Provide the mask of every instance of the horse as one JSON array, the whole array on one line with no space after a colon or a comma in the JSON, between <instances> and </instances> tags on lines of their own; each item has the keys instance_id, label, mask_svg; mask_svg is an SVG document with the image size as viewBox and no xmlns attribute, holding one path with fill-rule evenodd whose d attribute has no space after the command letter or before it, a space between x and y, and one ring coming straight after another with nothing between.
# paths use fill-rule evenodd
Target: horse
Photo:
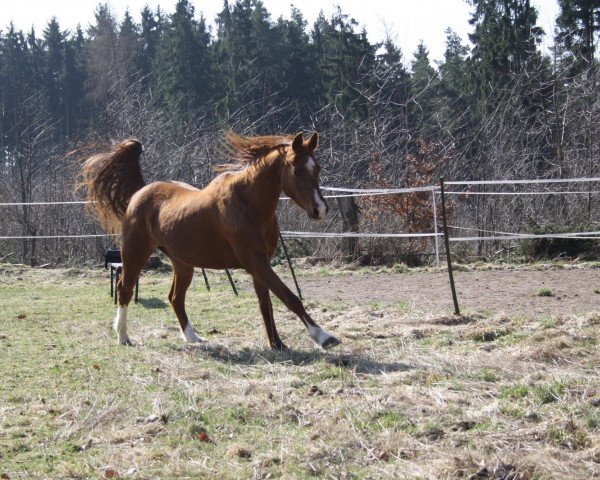
<instances>
[{"instance_id":1,"label":"horse","mask_svg":"<svg viewBox=\"0 0 600 480\"><path fill-rule=\"evenodd\" d=\"M225 135L225 150L232 162L217 169L219 173L203 190L180 182L159 181L145 184L139 161L143 151L142 142L133 138L127 139L104 151L91 156L83 164L80 183L87 191L87 198L106 232L121 235L122 274L117 285L118 305L113 327L117 334L119 344L132 345L127 330L128 307L136 280L151 254L158 248L170 259L173 269L173 278L168 298L179 322L184 340L190 343L207 341L196 334L185 310L185 297L196 267L218 269L243 268L251 277L263 319L270 349L287 350L276 329L271 298L271 292L302 321L314 343L325 349L341 344L340 340L320 327L306 311L301 301L272 270L270 262L278 243L277 205L282 192L303 209L311 220L322 221L329 210L319 186L320 167L315 155L320 139L316 131L306 141L301 132L295 135L245 136L230 132Z\"/></svg>"}]
</instances>

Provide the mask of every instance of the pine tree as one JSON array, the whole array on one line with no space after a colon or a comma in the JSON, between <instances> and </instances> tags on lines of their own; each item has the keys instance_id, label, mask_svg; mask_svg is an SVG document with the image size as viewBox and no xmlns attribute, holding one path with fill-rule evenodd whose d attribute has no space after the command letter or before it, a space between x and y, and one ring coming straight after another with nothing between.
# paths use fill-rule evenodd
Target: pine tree
<instances>
[{"instance_id":1,"label":"pine tree","mask_svg":"<svg viewBox=\"0 0 600 480\"><path fill-rule=\"evenodd\" d=\"M155 14L151 11L148 6L145 6L141 13L140 51L139 58L139 66L143 81L146 86L151 85L156 80L153 67L156 66L157 58L156 58L161 36L165 26L165 20L159 8Z\"/></svg>"},{"instance_id":2,"label":"pine tree","mask_svg":"<svg viewBox=\"0 0 600 480\"><path fill-rule=\"evenodd\" d=\"M98 111L103 112L110 101L124 87L124 74L117 60L118 39L116 19L110 10L107 4L99 4L95 13L95 24L91 26L88 32L89 43L86 67L87 67L87 94L91 103Z\"/></svg>"},{"instance_id":3,"label":"pine tree","mask_svg":"<svg viewBox=\"0 0 600 480\"><path fill-rule=\"evenodd\" d=\"M439 122L436 117L439 110L440 86L440 81L438 73L431 65L429 58L429 53L425 45L421 42L414 53L412 64L412 70L411 85L412 89L411 110L410 114L415 132L419 137L428 142L435 141L439 133Z\"/></svg>"},{"instance_id":4,"label":"pine tree","mask_svg":"<svg viewBox=\"0 0 600 480\"><path fill-rule=\"evenodd\" d=\"M452 97L457 97L469 90L469 79L467 71L469 48L463 45L460 36L451 29L449 27L446 31L446 46L444 54L444 61L440 65L439 70L444 88L446 92L452 92Z\"/></svg>"},{"instance_id":5,"label":"pine tree","mask_svg":"<svg viewBox=\"0 0 600 480\"><path fill-rule=\"evenodd\" d=\"M29 73L30 75L28 88L33 92L43 92L43 96L47 98L47 93L45 90L46 54L42 40L36 36L35 30L32 26L31 32L27 36L27 63L29 67Z\"/></svg>"},{"instance_id":6,"label":"pine tree","mask_svg":"<svg viewBox=\"0 0 600 480\"><path fill-rule=\"evenodd\" d=\"M410 74L404 64L402 51L395 45L391 39L387 38L383 44L383 52L378 55L377 60L377 67L375 73L377 80L377 88L380 93L379 103L395 111L396 120L404 119L408 123L408 105L412 87L412 83Z\"/></svg>"},{"instance_id":7,"label":"pine tree","mask_svg":"<svg viewBox=\"0 0 600 480\"><path fill-rule=\"evenodd\" d=\"M63 94L61 98L61 109L64 120L63 133L69 138L82 132L89 119L86 113L84 99L85 95L86 67L86 48L87 44L82 29L78 26L74 35L64 42L64 66L60 80L62 87Z\"/></svg>"},{"instance_id":8,"label":"pine tree","mask_svg":"<svg viewBox=\"0 0 600 480\"><path fill-rule=\"evenodd\" d=\"M409 101L412 91L410 74L404 64L402 51L397 47L391 39L387 38L384 42L381 51L377 56L376 66L373 72L373 87L367 94L370 99L368 123L374 127L373 136L376 147L372 154L369 169L371 176L375 176L376 171L386 174L391 185L399 185L401 170L400 166L410 148L412 131L412 125L409 113Z\"/></svg>"},{"instance_id":9,"label":"pine tree","mask_svg":"<svg viewBox=\"0 0 600 480\"><path fill-rule=\"evenodd\" d=\"M157 88L159 96L163 103L179 112L190 114L197 113L198 108L206 103L211 95L212 63L209 52L210 36L206 28L206 22L202 16L198 22L194 17L194 8L188 0L179 0L176 5L175 11L170 17L159 44L155 66L158 84Z\"/></svg>"},{"instance_id":10,"label":"pine tree","mask_svg":"<svg viewBox=\"0 0 600 480\"><path fill-rule=\"evenodd\" d=\"M252 5L250 37L252 40L251 44L254 50L248 53L253 62L248 64L250 79L256 79L255 97L257 117L266 116L270 118L270 125L265 125L266 128L277 129L278 119L271 116L273 110L277 110L284 104L290 103L281 95L284 88L281 71L281 64L285 54L285 47L282 31L273 25L269 14L261 0L253 0Z\"/></svg>"},{"instance_id":11,"label":"pine tree","mask_svg":"<svg viewBox=\"0 0 600 480\"><path fill-rule=\"evenodd\" d=\"M473 94L473 89L468 71L468 62L469 48L463 45L461 39L455 32L448 28L446 32L446 47L444 55L444 61L438 66L441 79L440 91L442 102L440 106L440 120L450 138L449 142L456 140L463 143L472 133L472 124L473 118L470 108L474 101Z\"/></svg>"},{"instance_id":12,"label":"pine tree","mask_svg":"<svg viewBox=\"0 0 600 480\"><path fill-rule=\"evenodd\" d=\"M309 121L311 111L316 108L316 93L318 89L317 79L315 72L316 58L314 48L306 31L307 23L299 9L292 7L289 21L280 19L278 26L283 40L280 52L280 73L282 86L285 96L298 102L299 107L300 123L305 123Z\"/></svg>"},{"instance_id":13,"label":"pine tree","mask_svg":"<svg viewBox=\"0 0 600 480\"><path fill-rule=\"evenodd\" d=\"M559 0L560 13L557 19L556 38L556 43L569 53L572 57L575 65L575 71L580 70L592 65L596 54L596 45L599 39L600 31L600 2L593 0Z\"/></svg>"},{"instance_id":14,"label":"pine tree","mask_svg":"<svg viewBox=\"0 0 600 480\"><path fill-rule=\"evenodd\" d=\"M127 85L131 84L133 81L139 77L141 68L141 45L139 28L135 23L128 10L126 10L124 17L119 27L117 49L117 62L121 67L124 76L124 80Z\"/></svg>"},{"instance_id":15,"label":"pine tree","mask_svg":"<svg viewBox=\"0 0 600 480\"><path fill-rule=\"evenodd\" d=\"M365 90L369 88L370 75L375 64L375 53L377 46L371 45L368 41L364 29L359 33L355 32L358 22L341 11L339 7L328 22L321 13L315 23L312 35L319 59L319 69L321 73L320 83L323 87L325 94L325 100L334 106L342 115L352 117L360 117L366 115L367 107L365 100L359 93L358 88Z\"/></svg>"},{"instance_id":16,"label":"pine tree","mask_svg":"<svg viewBox=\"0 0 600 480\"><path fill-rule=\"evenodd\" d=\"M57 122L65 120L61 108L65 94L61 80L61 78L64 68L64 45L66 34L61 31L57 19L53 17L48 24L44 32L44 43L46 60L45 64L44 79L44 85L48 100L48 107L49 113L53 119Z\"/></svg>"},{"instance_id":17,"label":"pine tree","mask_svg":"<svg viewBox=\"0 0 600 480\"><path fill-rule=\"evenodd\" d=\"M31 86L32 71L27 42L22 31L17 31L11 21L7 32L3 37L0 46L0 57L2 61L0 72L0 103L3 107L0 111L1 131L1 137L2 147L8 147L17 145L19 141L19 132L16 127L20 118L20 107L32 93Z\"/></svg>"},{"instance_id":18,"label":"pine tree","mask_svg":"<svg viewBox=\"0 0 600 480\"><path fill-rule=\"evenodd\" d=\"M217 15L217 37L213 47L217 66L217 77L222 80L218 88L218 101L216 109L217 118L220 122L227 121L235 111L239 113L241 107L247 109L254 99L249 96L247 90L253 78L252 63L255 59L256 49L252 35L252 6L250 0L237 0L231 8L229 2L224 0L223 10Z\"/></svg>"},{"instance_id":19,"label":"pine tree","mask_svg":"<svg viewBox=\"0 0 600 480\"><path fill-rule=\"evenodd\" d=\"M543 30L536 25L537 19L537 10L531 6L530 0L468 0L475 8L469 23L475 27L474 32L469 36L474 46L472 52L471 67L474 77L474 84L480 86L480 98L486 98L493 90L502 88L509 82L513 74L524 72L538 64L540 57L536 47L541 40Z\"/></svg>"}]
</instances>

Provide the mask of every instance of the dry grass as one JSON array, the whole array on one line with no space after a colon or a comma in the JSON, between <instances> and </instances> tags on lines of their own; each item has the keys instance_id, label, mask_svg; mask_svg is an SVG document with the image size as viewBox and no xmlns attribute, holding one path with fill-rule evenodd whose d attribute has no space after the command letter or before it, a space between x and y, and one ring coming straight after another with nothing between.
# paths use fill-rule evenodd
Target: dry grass
<instances>
[{"instance_id":1,"label":"dry grass","mask_svg":"<svg viewBox=\"0 0 600 480\"><path fill-rule=\"evenodd\" d=\"M41 271L0 265L0 301L2 314L0 379L0 474L12 478L355 478L588 479L600 476L600 389L597 316L593 313L541 319L474 314L459 317L425 314L408 309L405 304L349 307L312 301L307 305L317 320L345 342L334 352L316 350L298 321L278 303L275 312L282 337L293 351L283 354L267 351L255 297L240 273L241 296L235 299L222 275L212 274L213 291L206 293L201 285L188 296L189 313L199 333L211 340L206 344L188 347L180 339L176 319L164 300L170 283L167 274L148 275L141 281L141 303L131 308L130 334L136 345L130 348L117 346L109 324L115 311L108 296L106 273L81 270Z\"/></svg>"}]
</instances>

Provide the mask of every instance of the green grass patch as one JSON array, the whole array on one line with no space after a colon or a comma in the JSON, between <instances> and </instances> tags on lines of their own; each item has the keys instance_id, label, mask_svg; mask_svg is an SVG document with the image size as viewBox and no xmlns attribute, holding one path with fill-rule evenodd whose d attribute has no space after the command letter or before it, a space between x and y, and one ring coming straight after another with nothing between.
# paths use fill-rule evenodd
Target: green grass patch
<instances>
[{"instance_id":1,"label":"green grass patch","mask_svg":"<svg viewBox=\"0 0 600 480\"><path fill-rule=\"evenodd\" d=\"M375 303L353 306L307 302L307 309L327 330L340 335L345 343L330 352L315 347L302 323L278 302L273 302L278 329L290 352L273 352L266 348L264 327L250 280L243 272L233 272L241 295L235 297L223 272L208 272L212 290L208 293L201 282L187 294L187 311L198 333L210 340L202 345L183 344L177 320L166 299L171 280L169 273L143 274L140 287L141 301L129 309L129 331L133 347L118 346L111 324L116 310L109 295L106 271L81 268L61 271L34 270L23 267L0 265L0 327L0 474L13 478L182 478L232 479L243 478L455 478L460 458L477 458L477 465L462 476L473 475L500 458L510 458L516 444L542 459L535 468L542 479L558 447L566 454L588 448L598 442L600 415L595 398L585 392L600 392L597 357L590 354L582 361L552 364L552 378L528 352L540 345L526 340L532 334L569 334L567 348L594 351L598 320L593 317L560 319L560 330L536 317L503 318L490 311L485 320L475 316L449 321L423 315L405 303ZM588 462L566 455L560 459L576 478L586 478ZM376 322L384 323L393 336L366 335ZM373 316L373 310L385 309L383 317Z\"/></svg>"},{"instance_id":2,"label":"green grass patch","mask_svg":"<svg viewBox=\"0 0 600 480\"><path fill-rule=\"evenodd\" d=\"M529 393L529 388L525 385L512 385L514 386L506 387L500 391L500 396L502 398L516 399L525 398Z\"/></svg>"},{"instance_id":3,"label":"green grass patch","mask_svg":"<svg viewBox=\"0 0 600 480\"><path fill-rule=\"evenodd\" d=\"M494 370L487 368L481 371L480 377L483 381L491 383L499 382L501 378Z\"/></svg>"},{"instance_id":4,"label":"green grass patch","mask_svg":"<svg viewBox=\"0 0 600 480\"><path fill-rule=\"evenodd\" d=\"M549 383L536 386L533 390L533 396L538 403L542 404L546 404L555 402L559 400L565 393L566 389L565 384L561 381L556 380Z\"/></svg>"},{"instance_id":5,"label":"green grass patch","mask_svg":"<svg viewBox=\"0 0 600 480\"><path fill-rule=\"evenodd\" d=\"M383 410L373 415L371 419L372 424L381 431L391 430L396 432L400 431L405 432L411 435L416 435L418 432L418 428L416 424L402 412L395 410Z\"/></svg>"}]
</instances>

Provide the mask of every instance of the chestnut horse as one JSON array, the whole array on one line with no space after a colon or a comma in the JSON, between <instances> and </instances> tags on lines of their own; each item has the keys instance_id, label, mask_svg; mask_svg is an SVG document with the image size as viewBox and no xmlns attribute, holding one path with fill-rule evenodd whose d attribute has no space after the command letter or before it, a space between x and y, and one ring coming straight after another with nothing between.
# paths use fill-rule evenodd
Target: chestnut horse
<instances>
[{"instance_id":1,"label":"chestnut horse","mask_svg":"<svg viewBox=\"0 0 600 480\"><path fill-rule=\"evenodd\" d=\"M107 152L94 155L85 161L82 171L82 182L102 224L107 231L121 234L122 274L117 286L118 308L113 324L120 344L130 344L127 328L127 311L137 277L151 254L158 248L170 258L174 272L169 297L187 343L206 341L196 334L185 311L185 298L195 267L216 269L243 268L251 275L263 318L270 347L279 350L287 348L279 337L274 320L270 291L301 319L313 340L324 349L338 345L340 341L317 325L306 311L302 303L272 270L270 261L278 242L278 229L276 209L280 195L284 192L314 220L323 220L329 209L318 184L320 168L314 156L320 139L315 131L306 142L302 135L245 137L230 132L226 138L228 154L233 160L232 164L221 167L222 173L201 190L180 182L157 182L145 184L140 167L141 143L135 139L125 140Z\"/></svg>"}]
</instances>

